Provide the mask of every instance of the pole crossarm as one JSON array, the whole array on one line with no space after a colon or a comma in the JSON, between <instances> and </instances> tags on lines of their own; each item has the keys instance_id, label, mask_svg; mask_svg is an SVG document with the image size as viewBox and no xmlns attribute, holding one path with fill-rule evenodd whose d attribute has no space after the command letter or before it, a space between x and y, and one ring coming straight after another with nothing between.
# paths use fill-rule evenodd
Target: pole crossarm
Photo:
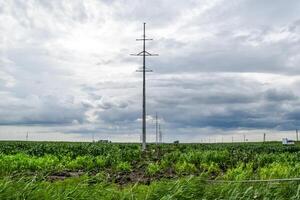
<instances>
[{"instance_id":1,"label":"pole crossarm","mask_svg":"<svg viewBox=\"0 0 300 200\"><path fill-rule=\"evenodd\" d=\"M132 56L158 56L158 54L152 54L146 51L143 51L137 54L129 54Z\"/></svg>"},{"instance_id":2,"label":"pole crossarm","mask_svg":"<svg viewBox=\"0 0 300 200\"><path fill-rule=\"evenodd\" d=\"M143 71L148 72L153 72L153 70L149 69L144 69L146 70L142 69L139 69L135 71L138 72L145 72Z\"/></svg>"},{"instance_id":3,"label":"pole crossarm","mask_svg":"<svg viewBox=\"0 0 300 200\"><path fill-rule=\"evenodd\" d=\"M136 41L147 41L152 40L154 39L150 39L144 38L146 39L141 38L140 39L136 39Z\"/></svg>"}]
</instances>

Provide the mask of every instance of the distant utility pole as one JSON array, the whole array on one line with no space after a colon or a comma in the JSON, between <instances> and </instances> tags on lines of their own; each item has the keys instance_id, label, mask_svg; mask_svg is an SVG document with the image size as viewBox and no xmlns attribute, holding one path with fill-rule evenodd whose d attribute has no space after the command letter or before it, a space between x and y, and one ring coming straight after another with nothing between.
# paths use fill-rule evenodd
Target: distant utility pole
<instances>
[{"instance_id":1,"label":"distant utility pole","mask_svg":"<svg viewBox=\"0 0 300 200\"><path fill-rule=\"evenodd\" d=\"M296 141L299 141L298 134L298 129L296 129Z\"/></svg>"},{"instance_id":2,"label":"distant utility pole","mask_svg":"<svg viewBox=\"0 0 300 200\"><path fill-rule=\"evenodd\" d=\"M158 128L159 126L159 133L158 131L159 137L159 143L162 143L163 142L162 135L161 127L160 122Z\"/></svg>"},{"instance_id":3,"label":"distant utility pole","mask_svg":"<svg viewBox=\"0 0 300 200\"><path fill-rule=\"evenodd\" d=\"M156 111L156 117L155 115L156 123L156 143L157 145L159 141L158 128L158 116Z\"/></svg>"},{"instance_id":4,"label":"distant utility pole","mask_svg":"<svg viewBox=\"0 0 300 200\"><path fill-rule=\"evenodd\" d=\"M26 141L28 141L28 131L26 134Z\"/></svg>"},{"instance_id":5,"label":"distant utility pole","mask_svg":"<svg viewBox=\"0 0 300 200\"><path fill-rule=\"evenodd\" d=\"M143 58L143 64L142 69L137 70L137 72L142 72L143 74L143 103L142 110L143 108L142 115L142 149L143 151L146 150L146 78L146 72L150 72L153 70L146 69L146 56L158 56L158 54L152 54L146 51L146 48L145 41L150 40L154 40L152 39L147 39L146 36L145 31L145 27L146 23L143 23L143 37L140 39L135 39L138 41L142 41L143 43L143 49L140 53L136 54L132 54L130 55L137 56L142 56Z\"/></svg>"},{"instance_id":6,"label":"distant utility pole","mask_svg":"<svg viewBox=\"0 0 300 200\"><path fill-rule=\"evenodd\" d=\"M234 139L232 135L232 144L234 141Z\"/></svg>"},{"instance_id":7,"label":"distant utility pole","mask_svg":"<svg viewBox=\"0 0 300 200\"><path fill-rule=\"evenodd\" d=\"M243 135L244 144L246 141L246 137L247 136Z\"/></svg>"},{"instance_id":8,"label":"distant utility pole","mask_svg":"<svg viewBox=\"0 0 300 200\"><path fill-rule=\"evenodd\" d=\"M266 142L266 133L264 133L263 136L263 142Z\"/></svg>"}]
</instances>

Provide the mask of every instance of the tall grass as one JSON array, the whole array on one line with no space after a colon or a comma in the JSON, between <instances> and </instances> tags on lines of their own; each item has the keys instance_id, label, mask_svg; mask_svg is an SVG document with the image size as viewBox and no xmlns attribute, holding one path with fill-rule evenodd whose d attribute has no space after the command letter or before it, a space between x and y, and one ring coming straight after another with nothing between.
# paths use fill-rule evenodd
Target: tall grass
<instances>
[{"instance_id":1,"label":"tall grass","mask_svg":"<svg viewBox=\"0 0 300 200\"><path fill-rule=\"evenodd\" d=\"M125 187L120 187L116 185L102 183L90 184L88 178L72 178L62 181L52 182L20 179L16 181L6 178L0 180L0 199L46 199L93 199L106 200L115 199L117 200L122 199L126 200L139 199L155 200L160 199L167 200L176 199L180 200L191 199L239 199L243 200L248 199L271 199L300 199L300 184L296 182L280 183L281 184L273 183L246 184L236 183L207 183L199 177L189 177L176 180L168 180L154 181L149 185L137 184L129 185Z\"/></svg>"}]
</instances>

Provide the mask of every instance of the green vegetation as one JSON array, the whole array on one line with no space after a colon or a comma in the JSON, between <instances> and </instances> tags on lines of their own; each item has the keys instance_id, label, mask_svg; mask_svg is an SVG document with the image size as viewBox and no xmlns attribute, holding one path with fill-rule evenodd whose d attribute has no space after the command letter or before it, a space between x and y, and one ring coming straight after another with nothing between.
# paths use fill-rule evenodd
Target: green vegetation
<instances>
[{"instance_id":1,"label":"green vegetation","mask_svg":"<svg viewBox=\"0 0 300 200\"><path fill-rule=\"evenodd\" d=\"M237 181L255 179L268 179L300 177L300 146L283 146L277 142L263 143L221 144L176 144L150 145L146 153L141 153L139 144L116 144L49 142L0 142L0 199L300 199L300 181L282 182L245 183L235 182L214 182L210 180Z\"/></svg>"}]
</instances>

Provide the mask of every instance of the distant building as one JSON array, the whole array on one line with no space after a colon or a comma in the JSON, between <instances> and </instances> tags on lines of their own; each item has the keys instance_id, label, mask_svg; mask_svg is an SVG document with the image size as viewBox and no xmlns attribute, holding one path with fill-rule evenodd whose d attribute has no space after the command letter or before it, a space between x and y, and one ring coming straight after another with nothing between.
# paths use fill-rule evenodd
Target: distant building
<instances>
[{"instance_id":1,"label":"distant building","mask_svg":"<svg viewBox=\"0 0 300 200\"><path fill-rule=\"evenodd\" d=\"M177 140L172 143L176 144L179 144L179 140Z\"/></svg>"},{"instance_id":2,"label":"distant building","mask_svg":"<svg viewBox=\"0 0 300 200\"><path fill-rule=\"evenodd\" d=\"M96 142L101 143L111 143L111 141L107 140L99 140Z\"/></svg>"},{"instance_id":3,"label":"distant building","mask_svg":"<svg viewBox=\"0 0 300 200\"><path fill-rule=\"evenodd\" d=\"M295 141L294 140L290 140L287 138L283 138L282 140L282 144L285 145L291 145L295 144Z\"/></svg>"}]
</instances>

